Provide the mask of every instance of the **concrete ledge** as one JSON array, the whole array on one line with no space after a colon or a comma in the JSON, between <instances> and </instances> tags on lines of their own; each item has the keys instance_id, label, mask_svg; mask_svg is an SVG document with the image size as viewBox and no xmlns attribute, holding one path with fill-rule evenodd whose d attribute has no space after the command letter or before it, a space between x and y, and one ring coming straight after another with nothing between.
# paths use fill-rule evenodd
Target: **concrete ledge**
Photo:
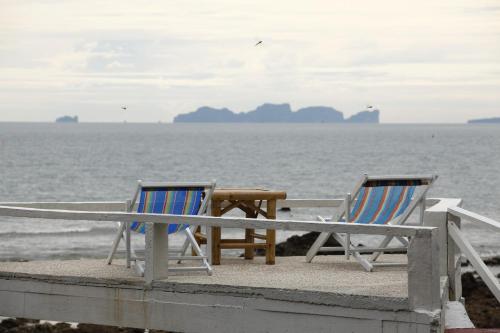
<instances>
[{"instance_id":1,"label":"concrete ledge","mask_svg":"<svg viewBox=\"0 0 500 333\"><path fill-rule=\"evenodd\" d=\"M407 286L399 283L405 279L405 267L385 268L373 273L364 272L355 262L345 262L342 256L319 257L315 264L306 264L302 258L281 258L276 266L264 266L258 257L254 262L235 259L217 267L212 278L205 275L175 276L147 285L119 262L115 265L108 266L101 260L84 260L14 263L0 263L0 315L156 329L184 332L331 332L333 326L337 331L360 332L403 332L416 329L420 332L431 332L437 328L436 314L408 311L408 298L400 289ZM348 292L341 293L347 283L356 287ZM403 260L404 256L391 256L387 260ZM384 296L387 289L392 291L392 296Z\"/></svg>"},{"instance_id":2,"label":"concrete ledge","mask_svg":"<svg viewBox=\"0 0 500 333\"><path fill-rule=\"evenodd\" d=\"M72 285L144 290L149 289L179 293L226 295L236 297L252 297L333 306L345 306L366 309L393 310L408 310L408 304L406 274L405 267L382 268L378 271L370 273L366 272L354 261L345 261L342 256L321 256L312 264L305 263L302 257L279 258L276 265L270 266L262 264L263 258L257 258L253 261L238 259L223 259L223 265L215 267L214 275L209 277L202 273L193 275L175 275L166 280L154 281L151 286L145 285L142 279L134 275L133 270L126 269L123 262L119 261L112 265L107 265L101 260L34 261L30 262L8 262L0 263L0 278L5 280L32 281ZM388 255L386 260L404 262L405 255Z\"/></svg>"}]
</instances>

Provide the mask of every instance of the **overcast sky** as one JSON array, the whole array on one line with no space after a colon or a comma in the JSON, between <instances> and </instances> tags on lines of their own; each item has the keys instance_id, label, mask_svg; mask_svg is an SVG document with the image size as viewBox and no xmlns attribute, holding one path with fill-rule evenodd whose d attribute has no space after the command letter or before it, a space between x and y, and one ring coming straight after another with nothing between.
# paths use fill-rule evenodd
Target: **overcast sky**
<instances>
[{"instance_id":1,"label":"overcast sky","mask_svg":"<svg viewBox=\"0 0 500 333\"><path fill-rule=\"evenodd\" d=\"M470 118L500 116L500 1L469 0L365 1L222 0L218 1L142 1L0 0L0 121L51 121L63 114L79 115L82 121L120 121L169 122L176 114L192 111L200 106L227 107L235 111L248 111L265 102L291 104L294 110L304 106L323 105L334 107L348 116L363 109L369 103L381 109L381 122L463 122ZM120 105L128 105L127 111L120 110ZM253 45L263 39L262 45Z\"/></svg>"}]
</instances>

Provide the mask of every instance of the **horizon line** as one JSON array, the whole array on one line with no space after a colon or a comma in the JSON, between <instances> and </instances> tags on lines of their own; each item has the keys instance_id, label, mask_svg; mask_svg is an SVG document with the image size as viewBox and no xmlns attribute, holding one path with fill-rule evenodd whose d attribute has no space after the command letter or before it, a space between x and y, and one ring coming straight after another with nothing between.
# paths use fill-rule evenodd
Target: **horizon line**
<instances>
[{"instance_id":1,"label":"horizon line","mask_svg":"<svg viewBox=\"0 0 500 333\"><path fill-rule=\"evenodd\" d=\"M337 122L193 122L155 121L146 122L140 121L79 121L75 123L70 122L66 123L59 123L55 121L43 121L9 120L5 121L0 119L0 123L18 123L49 124L60 124L67 125L90 124L159 124L163 125L168 124L274 124L272 125L281 124L291 124L295 125L302 124L313 124L336 125L464 125L462 124L471 125L496 125L499 123L469 123L468 121L464 122L390 122L368 123L359 123Z\"/></svg>"}]
</instances>

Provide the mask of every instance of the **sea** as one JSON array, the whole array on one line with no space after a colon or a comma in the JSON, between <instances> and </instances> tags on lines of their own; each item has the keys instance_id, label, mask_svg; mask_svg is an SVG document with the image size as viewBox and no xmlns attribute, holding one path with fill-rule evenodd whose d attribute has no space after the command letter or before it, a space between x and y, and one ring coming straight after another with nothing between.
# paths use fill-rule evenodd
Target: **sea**
<instances>
[{"instance_id":1,"label":"sea","mask_svg":"<svg viewBox=\"0 0 500 333\"><path fill-rule=\"evenodd\" d=\"M0 123L0 202L15 201L114 201L131 199L138 180L163 181L198 181L215 179L220 187L255 187L285 190L289 198L338 198L351 191L357 180L364 174L438 174L438 179L428 197L462 198L464 208L500 221L500 125L411 125L389 124L370 125L358 124L178 124L90 123L68 124L46 123ZM0 216L0 260L30 260L84 258L103 258L108 254L117 224L110 222L74 221L10 218ZM480 225L464 222L463 229L475 248L485 257L500 254L500 234L493 234ZM331 209L293 209L288 212L278 212L278 219L314 220L317 215L334 215ZM240 229L223 230L225 235L234 236L242 234ZM366 244L377 241L372 237L360 236L359 241ZM284 241L292 232L278 232L278 241ZM179 245L183 238L174 236L171 243ZM140 247L143 240L136 237L133 245ZM227 255L238 255L237 249Z\"/></svg>"}]
</instances>

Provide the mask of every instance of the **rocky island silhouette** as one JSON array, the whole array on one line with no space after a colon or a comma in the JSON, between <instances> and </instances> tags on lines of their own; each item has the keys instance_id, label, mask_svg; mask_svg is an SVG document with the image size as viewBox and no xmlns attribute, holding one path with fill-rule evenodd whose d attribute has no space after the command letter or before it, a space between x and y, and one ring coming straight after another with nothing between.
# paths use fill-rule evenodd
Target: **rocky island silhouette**
<instances>
[{"instance_id":1,"label":"rocky island silhouette","mask_svg":"<svg viewBox=\"0 0 500 333\"><path fill-rule=\"evenodd\" d=\"M379 109L361 111L345 119L343 113L331 107L323 106L316 106L301 108L296 111L292 111L290 104L277 104L265 103L251 111L236 113L227 108L214 108L206 106L200 107L196 111L177 115L174 119L174 123L189 122L210 122L233 123L379 123Z\"/></svg>"}]
</instances>

